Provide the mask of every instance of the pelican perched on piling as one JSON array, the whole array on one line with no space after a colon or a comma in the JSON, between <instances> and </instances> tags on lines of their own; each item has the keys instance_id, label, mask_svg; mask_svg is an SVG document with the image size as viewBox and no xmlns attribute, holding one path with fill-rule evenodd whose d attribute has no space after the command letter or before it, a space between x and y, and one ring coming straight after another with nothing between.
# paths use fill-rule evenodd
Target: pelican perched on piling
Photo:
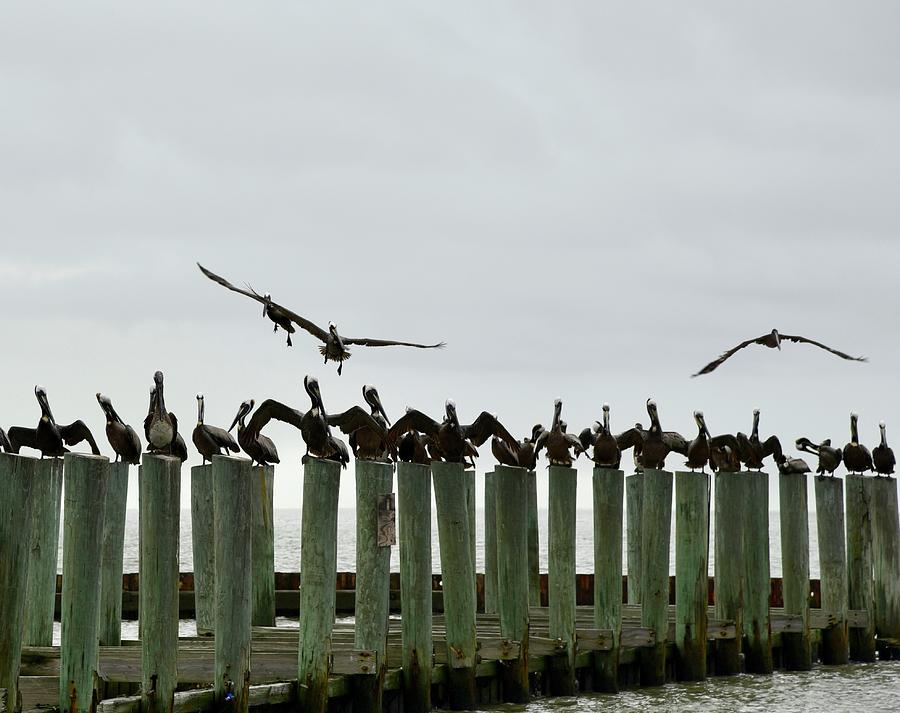
<instances>
[{"instance_id":1,"label":"pelican perched on piling","mask_svg":"<svg viewBox=\"0 0 900 713\"><path fill-rule=\"evenodd\" d=\"M83 421L77 420L67 425L58 425L49 406L46 390L41 386L35 386L34 392L41 411L41 417L36 428L13 426L8 431L9 450L13 453L18 453L21 447L28 447L41 452L41 459L46 456L55 457L64 455L68 450L67 446L75 446L86 441L90 446L93 455L101 455L90 429Z\"/></svg>"},{"instance_id":2,"label":"pelican perched on piling","mask_svg":"<svg viewBox=\"0 0 900 713\"><path fill-rule=\"evenodd\" d=\"M535 444L535 458L542 449L546 449L549 465L571 467L573 462L585 449L578 436L567 432L567 423L561 419L562 407L562 400L557 398L554 402L554 412L550 428L540 433Z\"/></svg>"},{"instance_id":3,"label":"pelican perched on piling","mask_svg":"<svg viewBox=\"0 0 900 713\"><path fill-rule=\"evenodd\" d=\"M641 452L635 455L641 468L651 468L660 469L664 467L665 459L670 452L674 451L686 456L688 444L685 438L679 433L672 431L663 431L660 424L657 403L652 399L648 399L646 405L651 424L648 430L642 429L639 424L618 436L617 441L621 449L633 448Z\"/></svg>"},{"instance_id":4,"label":"pelican perched on piling","mask_svg":"<svg viewBox=\"0 0 900 713\"><path fill-rule=\"evenodd\" d=\"M894 453L887 443L885 422L881 421L879 425L880 435L880 443L872 450L872 458L876 477L883 475L890 475L894 473L894 468L896 463Z\"/></svg>"},{"instance_id":5,"label":"pelican perched on piling","mask_svg":"<svg viewBox=\"0 0 900 713\"><path fill-rule=\"evenodd\" d=\"M817 445L807 438L803 437L797 439L795 444L798 449L802 451L818 455L818 466L816 472L820 475L827 473L833 477L835 471L839 466L843 459L842 449L831 446L831 439L826 439Z\"/></svg>"},{"instance_id":6,"label":"pelican perched on piling","mask_svg":"<svg viewBox=\"0 0 900 713\"><path fill-rule=\"evenodd\" d=\"M96 398L106 418L106 432L107 438L116 455L115 462L119 462L120 458L123 462L135 465L139 463L143 448L142 443L138 435L130 425L125 424L114 408L110 399L102 394L97 392Z\"/></svg>"},{"instance_id":7,"label":"pelican perched on piling","mask_svg":"<svg viewBox=\"0 0 900 713\"><path fill-rule=\"evenodd\" d=\"M239 445L227 430L218 427L205 424L205 400L202 393L196 396L198 407L197 423L192 433L192 440L202 458L202 463L211 462L214 455L223 455L223 451L238 453L240 449Z\"/></svg>"},{"instance_id":8,"label":"pelican perched on piling","mask_svg":"<svg viewBox=\"0 0 900 713\"><path fill-rule=\"evenodd\" d=\"M779 473L786 475L791 474L804 474L812 471L806 461L800 458L788 457L782 456L781 459L776 461Z\"/></svg>"},{"instance_id":9,"label":"pelican perched on piling","mask_svg":"<svg viewBox=\"0 0 900 713\"><path fill-rule=\"evenodd\" d=\"M739 446L741 459L748 469L760 471L763 466L763 459L771 455L777 462L782 456L782 448L779 440L774 434L764 441L760 441L759 432L760 411L758 408L753 410L753 422L750 437L739 431L736 436Z\"/></svg>"},{"instance_id":10,"label":"pelican perched on piling","mask_svg":"<svg viewBox=\"0 0 900 713\"><path fill-rule=\"evenodd\" d=\"M542 424L536 424L532 429L531 434L518 441L514 447L495 434L492 438L491 445L492 453L499 464L534 470L537 458L535 448L537 439L544 430Z\"/></svg>"},{"instance_id":11,"label":"pelican perched on piling","mask_svg":"<svg viewBox=\"0 0 900 713\"><path fill-rule=\"evenodd\" d=\"M432 459L428 454L426 447L426 441L424 437L413 429L410 429L400 436L397 446L398 454L399 459L403 462L408 462L426 465L430 464Z\"/></svg>"},{"instance_id":12,"label":"pelican perched on piling","mask_svg":"<svg viewBox=\"0 0 900 713\"><path fill-rule=\"evenodd\" d=\"M251 461L263 466L280 463L275 443L269 438L259 432L269 420L287 412L292 419L295 413L293 409L273 400L266 400L255 413L248 424L247 417L253 410L255 402L252 398L242 402L234 419L228 430L230 433L237 425L237 440L242 450L251 457Z\"/></svg>"},{"instance_id":13,"label":"pelican perched on piling","mask_svg":"<svg viewBox=\"0 0 900 713\"><path fill-rule=\"evenodd\" d=\"M362 390L363 397L370 409L370 414L382 429L376 431L365 425L361 426L349 434L349 441L350 447L355 457L362 460L390 460L393 449L388 443L385 437L385 433L390 426L390 421L387 416L376 388L370 385L363 385Z\"/></svg>"},{"instance_id":14,"label":"pelican perched on piling","mask_svg":"<svg viewBox=\"0 0 900 713\"><path fill-rule=\"evenodd\" d=\"M208 270L198 263L200 270L210 279L230 290L249 297L264 305L264 315L267 316L279 326L295 324L323 342L319 349L326 362L331 361L339 362L337 373L341 375L343 362L352 356L347 346L365 346L370 347L403 346L425 349L442 348L447 345L443 342L432 344L424 344L401 341L367 338L353 338L340 335L335 324L330 321L327 330L281 305L274 302L268 294L261 295L248 286L248 290L239 289L223 278ZM290 334L294 331L292 327L289 331L288 344L290 345Z\"/></svg>"},{"instance_id":15,"label":"pelican perched on piling","mask_svg":"<svg viewBox=\"0 0 900 713\"><path fill-rule=\"evenodd\" d=\"M859 442L858 431L858 414L850 413L850 430L851 434L850 441L843 447L843 457L844 463L849 472L856 473L862 473L873 470L873 465L872 456L868 448Z\"/></svg>"},{"instance_id":16,"label":"pelican perched on piling","mask_svg":"<svg viewBox=\"0 0 900 713\"><path fill-rule=\"evenodd\" d=\"M583 429L579 435L579 439L586 454L588 448L593 447L593 461L598 467L605 468L618 469L621 461L621 451L616 437L610 431L610 407L609 403L602 403L602 422L595 421L591 427Z\"/></svg>"}]
</instances>

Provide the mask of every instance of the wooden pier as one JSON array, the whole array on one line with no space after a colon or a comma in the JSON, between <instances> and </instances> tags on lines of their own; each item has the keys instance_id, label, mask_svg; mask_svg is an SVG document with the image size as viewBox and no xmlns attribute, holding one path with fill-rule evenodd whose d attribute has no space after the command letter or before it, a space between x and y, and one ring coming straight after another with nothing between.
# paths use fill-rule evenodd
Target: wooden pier
<instances>
[{"instance_id":1,"label":"wooden pier","mask_svg":"<svg viewBox=\"0 0 900 713\"><path fill-rule=\"evenodd\" d=\"M134 606L134 577L122 575L123 504L128 468L101 457L72 455L48 465L24 456L0 456L0 713L45 708L111 713L243 711L264 705L311 711L426 711L436 706L465 709L488 703L651 685L736 673L808 668L814 660L824 664L893 657L900 651L900 546L896 479L867 477L815 479L822 582L808 579L807 476L779 476L783 541L768 542L768 475L757 473L682 473L654 470L635 475L599 468L593 473L594 573L576 574L574 564L575 471L557 466L536 476L550 478L550 572L535 579L533 564L533 472L498 465L488 485L489 573L474 573L472 474L458 464L396 465L401 574L388 574L390 522L382 521L394 487L391 464L357 463L357 574L335 572L337 495L344 475L337 463L310 459L304 467L301 575L276 575L272 566L271 469L251 468L247 460L217 456L210 467L194 468L193 504L210 516L193 518L197 572L193 578L177 571L181 465L173 458L145 455L140 470L140 640L119 640L111 633ZM62 614L62 647L28 639L36 620L26 612L36 558L29 556L42 518L59 519L39 493L54 495L60 472L65 494L64 562L56 609ZM431 487L436 495L441 563L430 561ZM197 613L198 636L178 637L178 620L188 601ZM787 574L783 581L770 579L768 552L780 546ZM299 609L299 626L254 626L254 622ZM41 559L42 612L48 612L53 590ZM356 613L352 622L335 615L349 603ZM126 591L117 603L109 588L118 580ZM669 559L669 531L675 521L674 562ZM623 529L640 543L621 549ZM711 520L717 524L715 543L708 541ZM716 579L705 573L714 554Z\"/></svg>"}]
</instances>

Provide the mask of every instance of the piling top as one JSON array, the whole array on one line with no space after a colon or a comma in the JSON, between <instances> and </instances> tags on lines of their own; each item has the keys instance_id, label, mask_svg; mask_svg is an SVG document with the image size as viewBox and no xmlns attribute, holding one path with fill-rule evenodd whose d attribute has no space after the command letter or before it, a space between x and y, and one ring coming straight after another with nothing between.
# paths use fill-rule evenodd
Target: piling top
<instances>
[{"instance_id":1,"label":"piling top","mask_svg":"<svg viewBox=\"0 0 900 713\"><path fill-rule=\"evenodd\" d=\"M73 453L72 452L64 454L64 460L66 461L74 459L77 460L93 460L105 462L109 462L109 458L107 456L81 453Z\"/></svg>"},{"instance_id":2,"label":"piling top","mask_svg":"<svg viewBox=\"0 0 900 713\"><path fill-rule=\"evenodd\" d=\"M253 463L248 458L236 456L224 455L217 455L213 455L213 461L218 460L228 462L233 462L237 463L244 462Z\"/></svg>"}]
</instances>

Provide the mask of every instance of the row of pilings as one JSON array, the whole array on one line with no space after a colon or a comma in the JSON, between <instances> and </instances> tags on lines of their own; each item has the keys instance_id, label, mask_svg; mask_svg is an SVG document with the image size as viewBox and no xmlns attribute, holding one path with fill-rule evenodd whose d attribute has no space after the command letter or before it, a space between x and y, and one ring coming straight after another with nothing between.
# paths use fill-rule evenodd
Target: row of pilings
<instances>
[{"instance_id":1,"label":"row of pilings","mask_svg":"<svg viewBox=\"0 0 900 713\"><path fill-rule=\"evenodd\" d=\"M545 674L550 695L573 695L587 679L576 672L578 647L593 636L590 684L596 690L616 692L622 678L621 653L637 647L641 686L740 672L770 673L774 666L770 609L769 476L765 473L703 473L650 470L626 477L621 470L593 470L594 628L583 631L576 607L576 470L557 466L549 467L548 610L545 637L534 636L540 601L535 473L500 465L485 477L485 612L503 642L498 658L501 698L524 703L533 693L528 658L550 639L554 661ZM61 493L65 482L59 695L60 710L93 711L103 693L97 679L98 645L120 644L122 564L128 467L102 457L67 454L64 461L0 454L0 683L10 710L18 709L17 683L23 645L49 646L52 638ZM779 490L784 613L792 623L781 631L781 662L785 669L810 669L815 654L825 664L875 660L900 646L900 536L895 479L848 475L844 480L802 475L779 475ZM447 651L442 701L455 709L473 708L478 698L479 637L475 585L475 475L458 464L436 462L429 466L396 464L402 619L402 684L404 711L430 710L435 641ZM351 646L334 638L338 495L342 470L336 462L309 459L304 466L301 538L300 622L296 701L301 710L324 711L328 706L329 676L350 671L349 697L354 711L380 711L387 669L390 547L381 528L390 523L394 465L375 462L356 463L357 558L355 636ZM244 458L214 457L212 465L193 467L191 485L197 629L215 636L214 710L249 708L251 626L274 626L273 468L252 467ZM145 455L139 471L141 711L172 711L177 686L179 546L181 463L172 457ZM807 478L814 477L822 606L829 616L816 647L811 636ZM433 628L431 532L432 485L438 525L444 610L440 634ZM729 631L709 647L709 546L714 546L714 618ZM675 611L672 641L669 605L670 531L675 516ZM628 568L626 604L640 605L640 621L623 628L622 559ZM865 612L864 624L851 627L849 612ZM714 544L708 537L715 516Z\"/></svg>"}]
</instances>

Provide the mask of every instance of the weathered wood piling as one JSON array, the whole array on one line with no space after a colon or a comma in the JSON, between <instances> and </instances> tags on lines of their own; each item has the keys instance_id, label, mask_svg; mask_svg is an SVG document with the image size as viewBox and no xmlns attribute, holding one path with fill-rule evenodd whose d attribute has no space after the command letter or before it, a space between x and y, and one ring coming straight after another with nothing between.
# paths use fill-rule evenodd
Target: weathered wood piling
<instances>
[{"instance_id":1,"label":"weathered wood piling","mask_svg":"<svg viewBox=\"0 0 900 713\"><path fill-rule=\"evenodd\" d=\"M191 467L191 521L196 629L199 636L214 634L215 618L215 594L216 590L215 577L214 506L214 490L212 464Z\"/></svg>"},{"instance_id":2,"label":"weathered wood piling","mask_svg":"<svg viewBox=\"0 0 900 713\"><path fill-rule=\"evenodd\" d=\"M356 677L353 682L354 696L353 708L356 713L367 711L381 713L386 664L389 603L391 546L379 544L379 499L391 496L393 491L393 467L391 463L357 460L355 465L356 479L356 554L357 560L355 627L355 645L357 649L376 652L375 673Z\"/></svg>"},{"instance_id":3,"label":"weathered wood piling","mask_svg":"<svg viewBox=\"0 0 900 713\"><path fill-rule=\"evenodd\" d=\"M431 465L437 514L446 634L448 668L447 681L449 705L453 710L471 710L476 704L476 647L474 563L471 547L467 476L461 463L435 462Z\"/></svg>"},{"instance_id":4,"label":"weathered wood piling","mask_svg":"<svg viewBox=\"0 0 900 713\"><path fill-rule=\"evenodd\" d=\"M822 607L832 614L834 621L829 628L823 629L819 651L821 662L827 664L846 664L849 660L847 608L848 589L845 548L843 489L841 480L833 477L816 476L815 489Z\"/></svg>"},{"instance_id":5,"label":"weathered wood piling","mask_svg":"<svg viewBox=\"0 0 900 713\"><path fill-rule=\"evenodd\" d=\"M60 505L63 482L63 458L46 458L38 462L35 473L33 514L30 529L30 561L27 584L24 644L31 646L50 646L52 641L58 561Z\"/></svg>"},{"instance_id":6,"label":"weathered wood piling","mask_svg":"<svg viewBox=\"0 0 900 713\"><path fill-rule=\"evenodd\" d=\"M524 703L529 701L528 655L529 645L529 597L527 535L528 472L521 468L498 465L493 475L496 492L496 537L498 569L498 605L501 637L520 643L519 658L502 663L503 700L514 703Z\"/></svg>"},{"instance_id":7,"label":"weathered wood piling","mask_svg":"<svg viewBox=\"0 0 900 713\"><path fill-rule=\"evenodd\" d=\"M99 640L100 646L119 646L121 641L123 557L129 473L130 465L121 461L109 464L104 511L102 556L101 565L101 590Z\"/></svg>"},{"instance_id":8,"label":"weathered wood piling","mask_svg":"<svg viewBox=\"0 0 900 713\"><path fill-rule=\"evenodd\" d=\"M431 473L428 466L400 461L397 465L401 595L402 621L402 675L404 711L408 713L425 713L431 710L431 686L433 655L432 618L431 494Z\"/></svg>"},{"instance_id":9,"label":"weathered wood piling","mask_svg":"<svg viewBox=\"0 0 900 713\"><path fill-rule=\"evenodd\" d=\"M484 480L484 588L484 613L498 613L498 567L496 507L495 471L485 473Z\"/></svg>"},{"instance_id":10,"label":"weathered wood piling","mask_svg":"<svg viewBox=\"0 0 900 713\"><path fill-rule=\"evenodd\" d=\"M613 633L610 651L598 651L594 653L594 690L612 693L619 691L618 676L620 653L622 598L622 559L624 473L620 470L595 467L592 474L593 494L594 569L594 626L600 630L608 630Z\"/></svg>"},{"instance_id":11,"label":"weathered wood piling","mask_svg":"<svg viewBox=\"0 0 900 713\"><path fill-rule=\"evenodd\" d=\"M809 670L812 664L809 619L809 603L810 591L807 474L803 473L779 474L779 497L782 564L782 589L785 614L801 617L801 624L797 631L782 631L782 663L787 670Z\"/></svg>"},{"instance_id":12,"label":"weathered wood piling","mask_svg":"<svg viewBox=\"0 0 900 713\"><path fill-rule=\"evenodd\" d=\"M633 605L641 603L641 576L642 560L641 556L643 493L643 473L639 472L626 477L626 495L627 531L626 535L627 553L627 603Z\"/></svg>"},{"instance_id":13,"label":"weathered wood piling","mask_svg":"<svg viewBox=\"0 0 900 713\"><path fill-rule=\"evenodd\" d=\"M877 477L870 481L873 512L872 527L873 535L872 540L875 602L875 626L879 650L882 656L890 655L900 642L900 522L898 512L897 480L893 477Z\"/></svg>"},{"instance_id":14,"label":"weathered wood piling","mask_svg":"<svg viewBox=\"0 0 900 713\"><path fill-rule=\"evenodd\" d=\"M735 638L716 641L715 660L715 675L730 675L740 673L744 609L743 585L744 575L743 517L745 494L744 479L739 474L719 471L715 476L715 556L714 561L715 595L714 603L716 619L733 621L735 628Z\"/></svg>"},{"instance_id":15,"label":"weathered wood piling","mask_svg":"<svg viewBox=\"0 0 900 713\"><path fill-rule=\"evenodd\" d=\"M643 475L641 549L641 624L653 633L655 643L642 649L640 656L640 684L647 686L663 685L666 680L666 655L668 635L669 567L670 536L673 480L671 472L654 469L645 469Z\"/></svg>"},{"instance_id":16,"label":"weathered wood piling","mask_svg":"<svg viewBox=\"0 0 900 713\"><path fill-rule=\"evenodd\" d=\"M551 465L549 469L548 585L549 609L549 633L551 638L558 639L565 652L556 659L550 673L550 692L554 695L574 695L577 690L575 666L576 593L575 584L576 534L575 528L576 506L577 471L570 467Z\"/></svg>"},{"instance_id":17,"label":"weathered wood piling","mask_svg":"<svg viewBox=\"0 0 900 713\"><path fill-rule=\"evenodd\" d=\"M465 468L463 475L465 487L465 499L467 511L468 529L470 557L472 565L473 606L475 606L477 611L477 588L475 577L477 557L476 516L476 475L474 467Z\"/></svg>"},{"instance_id":18,"label":"weathered wood piling","mask_svg":"<svg viewBox=\"0 0 900 713\"><path fill-rule=\"evenodd\" d=\"M0 453L0 613L0 688L6 691L7 705L10 711L20 711L19 675L24 633L24 619L27 601L26 592L29 565L30 533L34 499L33 492L38 461L29 457Z\"/></svg>"},{"instance_id":19,"label":"weathered wood piling","mask_svg":"<svg viewBox=\"0 0 900 713\"><path fill-rule=\"evenodd\" d=\"M527 480L528 496L528 518L527 522L528 532L527 536L529 583L529 606L534 607L541 607L540 545L539 524L537 501L537 480L535 471L529 471Z\"/></svg>"},{"instance_id":20,"label":"weathered wood piling","mask_svg":"<svg viewBox=\"0 0 900 713\"><path fill-rule=\"evenodd\" d=\"M178 457L144 454L139 474L140 522L140 609L142 664L141 708L143 713L171 713L177 680L179 549L181 462Z\"/></svg>"},{"instance_id":21,"label":"weathered wood piling","mask_svg":"<svg viewBox=\"0 0 900 713\"><path fill-rule=\"evenodd\" d=\"M709 477L705 472L675 472L676 594L676 674L679 680L703 680L706 676L707 646L708 554L709 526L708 500L709 496Z\"/></svg>"},{"instance_id":22,"label":"weathered wood piling","mask_svg":"<svg viewBox=\"0 0 900 713\"><path fill-rule=\"evenodd\" d=\"M772 674L773 665L769 603L770 591L769 534L768 525L768 474L761 472L746 472L737 475L745 481L744 490L746 497L743 510L744 579L744 600L745 670L749 673Z\"/></svg>"},{"instance_id":23,"label":"weathered wood piling","mask_svg":"<svg viewBox=\"0 0 900 713\"><path fill-rule=\"evenodd\" d=\"M299 702L302 710L314 713L325 713L328 705L328 679L330 672L329 663L334 616L336 568L337 516L341 466L339 462L307 457L304 467L301 533L301 549L300 624L298 660Z\"/></svg>"},{"instance_id":24,"label":"weathered wood piling","mask_svg":"<svg viewBox=\"0 0 900 713\"><path fill-rule=\"evenodd\" d=\"M872 509L870 481L868 477L861 474L848 473L845 477L846 527L848 588L848 607L852 610L864 610L869 614L866 627L849 629L849 656L854 661L872 662L876 660L872 534Z\"/></svg>"},{"instance_id":25,"label":"weathered wood piling","mask_svg":"<svg viewBox=\"0 0 900 713\"><path fill-rule=\"evenodd\" d=\"M100 588L96 585L101 579L101 558L103 542L105 499L109 473L109 462L107 457L69 453L64 457L65 499L64 516L59 693L59 710L71 713L93 713L99 696L95 688L95 672L98 664L99 644Z\"/></svg>"},{"instance_id":26,"label":"weathered wood piling","mask_svg":"<svg viewBox=\"0 0 900 713\"><path fill-rule=\"evenodd\" d=\"M274 626L276 613L275 590L274 478L275 474L274 465L252 467L250 476L252 480L251 497L251 527L252 609L251 620L253 626Z\"/></svg>"},{"instance_id":27,"label":"weathered wood piling","mask_svg":"<svg viewBox=\"0 0 900 713\"><path fill-rule=\"evenodd\" d=\"M246 516L251 507L253 486L250 460L215 455L212 461L212 472L214 507L215 585L215 660L214 703L217 710L228 710L237 713L247 713L249 701L252 599L251 546L252 519Z\"/></svg>"}]
</instances>

